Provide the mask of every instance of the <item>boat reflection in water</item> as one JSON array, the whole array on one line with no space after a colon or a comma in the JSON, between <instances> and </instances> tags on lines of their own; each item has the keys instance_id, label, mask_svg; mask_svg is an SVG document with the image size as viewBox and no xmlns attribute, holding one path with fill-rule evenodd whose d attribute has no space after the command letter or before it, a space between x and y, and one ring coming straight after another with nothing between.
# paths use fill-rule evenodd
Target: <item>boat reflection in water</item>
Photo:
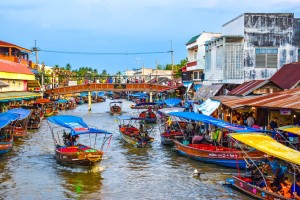
<instances>
[{"instance_id":1,"label":"boat reflection in water","mask_svg":"<svg viewBox=\"0 0 300 200\"><path fill-rule=\"evenodd\" d=\"M65 189L65 197L68 198L89 199L98 196L99 199L99 192L100 190L101 192L103 183L102 184L103 179L101 173L104 169L103 167L97 166L92 166L94 167L84 168L68 168L68 167L63 170L58 171L61 180L65 180L60 183L61 187Z\"/></svg>"}]
</instances>

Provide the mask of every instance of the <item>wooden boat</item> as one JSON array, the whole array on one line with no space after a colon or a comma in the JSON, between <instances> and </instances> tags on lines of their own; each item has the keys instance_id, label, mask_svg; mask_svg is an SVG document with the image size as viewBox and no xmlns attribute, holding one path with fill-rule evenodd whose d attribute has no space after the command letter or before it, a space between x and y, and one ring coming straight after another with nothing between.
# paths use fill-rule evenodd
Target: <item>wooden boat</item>
<instances>
[{"instance_id":1,"label":"wooden boat","mask_svg":"<svg viewBox=\"0 0 300 200\"><path fill-rule=\"evenodd\" d=\"M156 103L152 102L148 102L144 103L141 103L134 105L129 106L132 108L130 109L149 109L147 108L151 107L156 110L163 108L161 107Z\"/></svg>"},{"instance_id":2,"label":"wooden boat","mask_svg":"<svg viewBox=\"0 0 300 200\"><path fill-rule=\"evenodd\" d=\"M47 121L60 126L60 127L66 128L69 133L58 131L56 135L54 132L55 127L53 127L49 124L51 131L54 143L55 158L60 164L90 166L101 162L104 153L103 150L105 143L110 140L112 135L107 131L89 127L80 117L74 116L64 115L59 116L54 116L47 118ZM82 136L89 135L86 139L90 139L90 144L92 143L95 145L92 147L79 143L75 140L79 135ZM99 135L104 135L104 138L99 137ZM100 144L95 144L101 140Z\"/></svg>"},{"instance_id":3,"label":"wooden boat","mask_svg":"<svg viewBox=\"0 0 300 200\"><path fill-rule=\"evenodd\" d=\"M152 107L149 107L146 111L142 111L139 115L139 118L143 118L147 120L145 121L148 123L156 123L157 119L157 117L155 113L153 112Z\"/></svg>"},{"instance_id":4,"label":"wooden boat","mask_svg":"<svg viewBox=\"0 0 300 200\"><path fill-rule=\"evenodd\" d=\"M61 110L67 110L67 104L69 101L64 99L60 99L56 101L58 109Z\"/></svg>"},{"instance_id":5,"label":"wooden boat","mask_svg":"<svg viewBox=\"0 0 300 200\"><path fill-rule=\"evenodd\" d=\"M48 99L38 99L37 98L36 103L42 105L43 113L44 113L44 117L48 117L53 115L54 114L53 103L53 102Z\"/></svg>"},{"instance_id":6,"label":"wooden boat","mask_svg":"<svg viewBox=\"0 0 300 200\"><path fill-rule=\"evenodd\" d=\"M24 137L27 135L28 121L30 117L31 113L31 110L20 108L16 108L8 111L6 112L13 114L17 114L18 116L17 120L15 122L11 128L13 129L13 134L14 138L17 138Z\"/></svg>"},{"instance_id":7,"label":"wooden boat","mask_svg":"<svg viewBox=\"0 0 300 200\"><path fill-rule=\"evenodd\" d=\"M31 114L28 121L28 126L27 124L28 129L38 129L41 125L42 119L40 115L41 111L41 110L37 105L35 106L22 106L23 109L29 109L31 110Z\"/></svg>"},{"instance_id":8,"label":"wooden boat","mask_svg":"<svg viewBox=\"0 0 300 200\"><path fill-rule=\"evenodd\" d=\"M228 135L237 141L241 142L253 148L255 148L266 154L279 158L279 159L292 164L296 169L300 164L300 152L296 150L290 148L278 142L272 138L265 134L259 133L252 132L248 133L242 133L244 134L235 133ZM255 182L251 176L244 174L236 176L226 179L225 183L257 199L275 200L279 200L294 199L291 197L286 197L279 194L268 189L270 186L268 178L264 177L263 180L266 186L262 187L254 185ZM258 169L262 178L265 174L261 172L259 168ZM250 155L247 157L251 158Z\"/></svg>"},{"instance_id":9,"label":"wooden boat","mask_svg":"<svg viewBox=\"0 0 300 200\"><path fill-rule=\"evenodd\" d=\"M168 115L168 113L173 112L180 112L184 111L184 108L179 108L174 107L170 108L164 108L158 111L158 117L162 123L160 125L160 129L161 143L164 145L174 145L174 140L177 140L182 141L183 139L183 131L185 128L187 124L187 122L181 121L177 121L177 119L172 119L173 117Z\"/></svg>"},{"instance_id":10,"label":"wooden boat","mask_svg":"<svg viewBox=\"0 0 300 200\"><path fill-rule=\"evenodd\" d=\"M123 102L121 101L113 101L109 103L110 107L110 112L112 115L116 114L120 114L122 111L122 106Z\"/></svg>"},{"instance_id":11,"label":"wooden boat","mask_svg":"<svg viewBox=\"0 0 300 200\"><path fill-rule=\"evenodd\" d=\"M10 125L16 121L19 116L17 114L5 113L0 113L0 155L2 155L8 153L13 147L14 142L13 139L13 130Z\"/></svg>"},{"instance_id":12,"label":"wooden boat","mask_svg":"<svg viewBox=\"0 0 300 200\"><path fill-rule=\"evenodd\" d=\"M75 101L77 105L85 104L84 103L84 102L82 98L80 97L76 97Z\"/></svg>"},{"instance_id":13,"label":"wooden boat","mask_svg":"<svg viewBox=\"0 0 300 200\"><path fill-rule=\"evenodd\" d=\"M180 154L191 158L196 160L208 163L215 164L227 167L245 169L247 164L244 158L246 157L245 152L252 156L257 161L265 159L262 152L253 149L243 150L239 149L234 146L230 147L231 143L227 139L226 143L227 147L221 140L226 140L228 131L237 132L249 132L258 131L258 130L228 123L224 121L208 116L200 114L189 112L171 112L170 115L182 118L182 119L209 124L218 127L214 133L218 136L209 143L199 144L192 144L192 136L188 136L188 133L186 132L186 137L182 142L178 141L174 141L176 151ZM186 130L184 131L188 131L188 124ZM205 138L205 136L202 137Z\"/></svg>"},{"instance_id":14,"label":"wooden boat","mask_svg":"<svg viewBox=\"0 0 300 200\"><path fill-rule=\"evenodd\" d=\"M119 131L121 135L123 140L128 143L131 144L136 147L140 147L142 148L146 147L150 147L152 142L154 141L154 138L149 136L149 133L146 129L145 131L142 124L140 124L140 129L136 128L137 125L138 127L138 123L141 122L141 123L145 120L142 118L138 118L127 116L123 116L125 117L118 117L119 125Z\"/></svg>"}]
</instances>

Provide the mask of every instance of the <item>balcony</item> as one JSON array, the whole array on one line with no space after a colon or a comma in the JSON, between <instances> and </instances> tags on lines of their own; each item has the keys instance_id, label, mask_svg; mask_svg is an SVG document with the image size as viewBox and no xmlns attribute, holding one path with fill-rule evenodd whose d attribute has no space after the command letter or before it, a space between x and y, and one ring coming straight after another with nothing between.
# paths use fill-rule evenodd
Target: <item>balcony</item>
<instances>
[{"instance_id":1,"label":"balcony","mask_svg":"<svg viewBox=\"0 0 300 200\"><path fill-rule=\"evenodd\" d=\"M15 56L11 56L0 54L0 59L6 60L22 64L26 66L30 65L29 64L29 60L21 58Z\"/></svg>"}]
</instances>

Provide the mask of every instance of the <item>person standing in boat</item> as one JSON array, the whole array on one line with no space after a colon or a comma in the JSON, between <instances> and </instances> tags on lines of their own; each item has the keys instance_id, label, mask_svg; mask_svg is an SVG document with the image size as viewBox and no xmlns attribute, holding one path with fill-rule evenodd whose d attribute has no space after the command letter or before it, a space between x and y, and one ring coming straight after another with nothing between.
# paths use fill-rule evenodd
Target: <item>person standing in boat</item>
<instances>
[{"instance_id":1,"label":"person standing in boat","mask_svg":"<svg viewBox=\"0 0 300 200\"><path fill-rule=\"evenodd\" d=\"M273 156L269 156L267 157L268 161L267 164L264 166L262 171L269 170L267 169L271 168L274 174L274 179L272 185L272 186L277 188L278 190L281 182L282 183L284 179L284 170L274 158Z\"/></svg>"}]
</instances>

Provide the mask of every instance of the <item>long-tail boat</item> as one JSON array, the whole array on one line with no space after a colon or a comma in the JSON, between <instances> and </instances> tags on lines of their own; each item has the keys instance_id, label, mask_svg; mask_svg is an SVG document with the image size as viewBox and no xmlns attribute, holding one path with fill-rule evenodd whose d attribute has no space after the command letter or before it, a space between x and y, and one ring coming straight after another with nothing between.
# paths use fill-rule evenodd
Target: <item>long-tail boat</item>
<instances>
[{"instance_id":1,"label":"long-tail boat","mask_svg":"<svg viewBox=\"0 0 300 200\"><path fill-rule=\"evenodd\" d=\"M6 112L13 114L17 114L18 116L17 120L15 122L12 127L13 129L13 134L14 138L16 138L25 137L27 134L28 122L31 114L31 110L20 108L16 108L8 111Z\"/></svg>"},{"instance_id":2,"label":"long-tail boat","mask_svg":"<svg viewBox=\"0 0 300 200\"><path fill-rule=\"evenodd\" d=\"M147 107L149 108L145 111L143 111L139 114L139 118L143 118L145 119L147 123L156 123L157 120L157 116L156 115L154 111L153 113L153 108L151 107Z\"/></svg>"},{"instance_id":3,"label":"long-tail boat","mask_svg":"<svg viewBox=\"0 0 300 200\"><path fill-rule=\"evenodd\" d=\"M47 118L47 121L52 123L58 125L59 127L52 126L48 123L50 127L52 136L54 143L55 158L60 164L89 166L101 162L104 152L104 146L107 141L110 141L112 135L107 131L89 127L80 117L67 115L62 115L60 116L54 116ZM88 136L84 140L89 140L90 146L84 145L75 140L80 137ZM62 131L57 130L56 128L62 128L66 128ZM100 135L104 135L104 138L99 137Z\"/></svg>"},{"instance_id":4,"label":"long-tail boat","mask_svg":"<svg viewBox=\"0 0 300 200\"><path fill-rule=\"evenodd\" d=\"M255 160L261 160L266 159L262 156L265 154L254 149L249 149L245 151L235 147L227 138L227 134L230 132L250 132L259 131L258 129L248 128L243 126L235 125L226 122L212 117L196 113L190 112L172 112L168 114L174 116L191 121L184 130L184 139L181 141L183 142L174 140L176 150L179 154L190 157L193 159L204 162L209 163L215 164L227 167L245 169L247 163L244 159L246 155L245 152L252 156ZM205 132L206 130L202 130L200 126L198 130L195 130L195 122L199 122L203 124L201 126L212 126L216 127L214 131L211 129L211 141L198 144L192 143L192 139L194 136L195 132ZM205 139L205 134L202 134L203 139Z\"/></svg>"},{"instance_id":5,"label":"long-tail boat","mask_svg":"<svg viewBox=\"0 0 300 200\"><path fill-rule=\"evenodd\" d=\"M38 107L36 103L35 105L29 106L22 106L23 109L29 109L31 110L31 114L28 121L28 129L38 129L41 125L42 119L40 115L41 111L41 108Z\"/></svg>"},{"instance_id":6,"label":"long-tail boat","mask_svg":"<svg viewBox=\"0 0 300 200\"><path fill-rule=\"evenodd\" d=\"M36 103L42 105L42 107L44 114L45 117L48 117L53 115L53 102L48 99L38 99L37 98Z\"/></svg>"},{"instance_id":7,"label":"long-tail boat","mask_svg":"<svg viewBox=\"0 0 300 200\"><path fill-rule=\"evenodd\" d=\"M67 108L67 104L69 101L64 99L60 99L56 101L57 105L59 110L66 110Z\"/></svg>"},{"instance_id":8,"label":"long-tail boat","mask_svg":"<svg viewBox=\"0 0 300 200\"><path fill-rule=\"evenodd\" d=\"M254 170L258 173L242 174L235 175L231 178L227 178L225 183L257 199L274 200L279 200L294 199L292 195L289 191L286 194L280 195L278 191L273 191L271 182L273 181L270 176L266 176L260 168L256 164ZM260 133L251 132L247 133L233 133L228 135L235 140L258 150L266 154L280 159L281 160L291 164L291 165L294 170L299 169L300 161L300 152L296 150L290 148L278 142L266 134ZM252 160L251 154L246 156L251 160Z\"/></svg>"},{"instance_id":9,"label":"long-tail boat","mask_svg":"<svg viewBox=\"0 0 300 200\"><path fill-rule=\"evenodd\" d=\"M121 116L123 117L118 117L119 127L119 131L124 141L135 146L136 147L150 147L152 142L154 141L154 138L149 135L151 131L151 130L145 130L145 128L143 124L146 120L143 118L139 118L128 116ZM152 126L152 130L153 129L154 126Z\"/></svg>"},{"instance_id":10,"label":"long-tail boat","mask_svg":"<svg viewBox=\"0 0 300 200\"><path fill-rule=\"evenodd\" d=\"M164 108L158 111L158 115L161 122L159 127L160 129L161 143L164 145L174 145L174 140L182 140L183 138L183 131L185 128L187 124L187 122L181 121L176 117L168 115L171 112L180 112L184 111L185 108L173 107L169 108Z\"/></svg>"},{"instance_id":11,"label":"long-tail boat","mask_svg":"<svg viewBox=\"0 0 300 200\"><path fill-rule=\"evenodd\" d=\"M10 125L16 121L19 116L17 114L7 113L0 113L0 155L7 153L13 148L14 141L13 140L13 130Z\"/></svg>"},{"instance_id":12,"label":"long-tail boat","mask_svg":"<svg viewBox=\"0 0 300 200\"><path fill-rule=\"evenodd\" d=\"M112 103L111 101L109 105L110 107L110 114L112 115L116 114L120 114L122 112L122 108L123 102L121 101L112 101Z\"/></svg>"}]
</instances>

